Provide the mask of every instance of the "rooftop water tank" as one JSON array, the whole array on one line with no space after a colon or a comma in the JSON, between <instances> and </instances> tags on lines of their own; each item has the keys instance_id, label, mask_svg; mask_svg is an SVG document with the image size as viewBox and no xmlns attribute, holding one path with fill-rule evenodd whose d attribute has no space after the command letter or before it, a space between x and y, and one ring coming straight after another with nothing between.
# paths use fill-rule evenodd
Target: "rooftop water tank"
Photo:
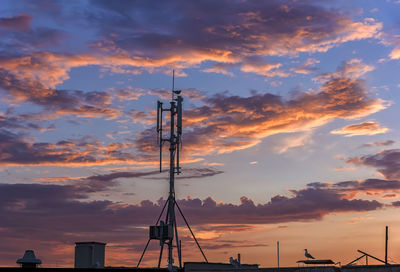
<instances>
[{"instance_id":1,"label":"rooftop water tank","mask_svg":"<svg viewBox=\"0 0 400 272\"><path fill-rule=\"evenodd\" d=\"M76 242L75 251L75 261L74 268L104 268L105 256L105 247L106 243L96 242Z\"/></svg>"}]
</instances>

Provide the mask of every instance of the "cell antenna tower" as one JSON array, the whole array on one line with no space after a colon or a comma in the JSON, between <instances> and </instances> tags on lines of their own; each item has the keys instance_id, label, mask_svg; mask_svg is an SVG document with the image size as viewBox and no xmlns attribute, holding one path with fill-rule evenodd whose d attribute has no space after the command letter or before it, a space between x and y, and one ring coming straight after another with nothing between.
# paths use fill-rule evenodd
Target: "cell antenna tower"
<instances>
[{"instance_id":1,"label":"cell antenna tower","mask_svg":"<svg viewBox=\"0 0 400 272\"><path fill-rule=\"evenodd\" d=\"M175 186L174 188L175 174L181 174L181 168L179 164L179 156L182 143L181 139L182 133L182 105L183 99L180 94L181 90L174 90L174 72L173 70L172 93L172 97L170 103L170 108L163 108L163 102L157 101L157 143L159 144L160 156L160 172L162 172L162 151L164 142L169 142L169 152L170 156L169 173L169 195L155 224L149 227L149 238L137 265L139 267L151 240L158 240L160 244L160 251L158 263L158 268L160 268L161 264L164 247L166 244L168 247L168 268L173 269L174 260L173 257L173 249L176 248L179 264L179 268L182 268L182 262L181 241L178 237L178 228L176 218L175 207L177 208L200 251L205 261L208 261L183 213L175 199ZM169 138L164 138L163 131L163 112L170 112L170 129ZM161 220L166 207L165 221ZM176 245L174 247L174 238Z\"/></svg>"}]
</instances>

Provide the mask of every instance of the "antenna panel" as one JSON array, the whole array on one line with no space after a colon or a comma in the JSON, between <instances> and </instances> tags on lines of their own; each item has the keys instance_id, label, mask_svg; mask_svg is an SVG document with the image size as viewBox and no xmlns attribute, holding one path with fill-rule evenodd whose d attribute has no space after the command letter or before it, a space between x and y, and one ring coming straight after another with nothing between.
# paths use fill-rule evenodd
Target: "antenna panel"
<instances>
[{"instance_id":1,"label":"antenna panel","mask_svg":"<svg viewBox=\"0 0 400 272\"><path fill-rule=\"evenodd\" d=\"M182 133L182 104L183 100L182 96L178 96L177 99L177 131L180 136Z\"/></svg>"},{"instance_id":2,"label":"antenna panel","mask_svg":"<svg viewBox=\"0 0 400 272\"><path fill-rule=\"evenodd\" d=\"M162 102L158 101L157 102L157 131L158 133L160 129L160 125L161 115L159 114L162 114Z\"/></svg>"},{"instance_id":3,"label":"antenna panel","mask_svg":"<svg viewBox=\"0 0 400 272\"><path fill-rule=\"evenodd\" d=\"M158 141L160 152L160 172L162 172L162 145L163 141L162 134L162 122L163 124L162 115L163 110L162 107L163 103L159 101L157 101L157 133Z\"/></svg>"}]
</instances>

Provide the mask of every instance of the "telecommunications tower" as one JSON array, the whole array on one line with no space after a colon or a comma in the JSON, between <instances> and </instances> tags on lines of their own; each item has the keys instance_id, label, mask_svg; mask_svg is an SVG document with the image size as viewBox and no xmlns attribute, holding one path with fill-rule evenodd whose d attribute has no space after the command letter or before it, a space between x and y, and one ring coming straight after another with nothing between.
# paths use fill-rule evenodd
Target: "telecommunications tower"
<instances>
[{"instance_id":1,"label":"telecommunications tower","mask_svg":"<svg viewBox=\"0 0 400 272\"><path fill-rule=\"evenodd\" d=\"M149 238L137 265L138 268L151 240L158 240L160 244L160 251L158 263L158 268L160 268L164 248L164 244L168 246L168 267L172 270L174 261L173 256L173 249L176 248L179 264L179 268L182 268L182 261L181 242L178 237L178 229L175 212L175 207L177 208L206 262L208 261L183 213L175 199L175 189L174 184L175 178L175 174L180 174L179 158L180 150L182 143L181 139L182 133L182 107L183 97L180 95L181 91L174 89L174 72L173 70L172 95L169 108L163 108L163 102L157 101L157 141L159 146L160 156L160 172L162 172L162 151L164 142L169 142L169 153L170 157L169 170L169 195L155 224L149 227ZM170 130L168 138L164 138L163 131L163 112L170 112ZM166 207L167 209L165 216L165 221L161 220ZM174 247L174 238L176 244Z\"/></svg>"}]
</instances>

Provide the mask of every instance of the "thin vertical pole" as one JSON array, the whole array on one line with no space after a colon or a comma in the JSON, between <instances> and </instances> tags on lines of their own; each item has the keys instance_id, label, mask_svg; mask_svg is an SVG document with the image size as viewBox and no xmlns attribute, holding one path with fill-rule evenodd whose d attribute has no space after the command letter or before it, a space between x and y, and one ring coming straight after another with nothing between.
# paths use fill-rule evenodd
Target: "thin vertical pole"
<instances>
[{"instance_id":1,"label":"thin vertical pole","mask_svg":"<svg viewBox=\"0 0 400 272\"><path fill-rule=\"evenodd\" d=\"M277 267L279 268L280 267L279 256L279 241L277 241Z\"/></svg>"},{"instance_id":2,"label":"thin vertical pole","mask_svg":"<svg viewBox=\"0 0 400 272\"><path fill-rule=\"evenodd\" d=\"M388 265L387 259L388 255L387 257L388 253L388 226L386 226L385 237L385 265Z\"/></svg>"}]
</instances>

